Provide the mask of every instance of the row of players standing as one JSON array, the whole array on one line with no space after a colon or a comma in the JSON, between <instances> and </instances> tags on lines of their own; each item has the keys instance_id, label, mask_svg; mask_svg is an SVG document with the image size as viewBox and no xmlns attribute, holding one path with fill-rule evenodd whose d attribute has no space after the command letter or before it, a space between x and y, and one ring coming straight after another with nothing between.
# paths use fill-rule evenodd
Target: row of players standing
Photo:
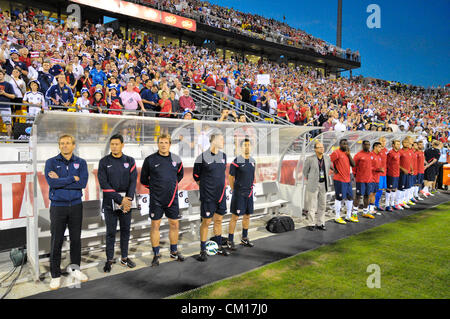
<instances>
[{"instance_id":1,"label":"row of players standing","mask_svg":"<svg viewBox=\"0 0 450 319\"><path fill-rule=\"evenodd\" d=\"M422 141L413 141L412 137L407 137L401 142L397 140L392 140L392 149L388 151L386 147L386 140L383 136L378 142L373 143L371 152L369 141L362 141L362 150L352 158L349 151L347 139L341 140L339 149L334 151L330 157L334 167L335 205L335 222L342 224L359 221L357 215L361 198L363 196L363 207L362 216L367 218L374 219L374 215L381 215L381 211L391 212L395 210L402 210L416 204L420 200L424 200L418 195L422 194L425 197L431 196L429 188L436 178L437 174L436 164L440 156L437 143L433 143L433 147L424 152L424 146ZM350 176L351 167L355 178L356 188L355 202L353 200L353 194ZM345 220L341 217L341 207L344 200L347 208ZM379 202L382 195L385 189L385 209L381 207ZM422 188L425 180L425 189Z\"/></svg>"},{"instance_id":2,"label":"row of players standing","mask_svg":"<svg viewBox=\"0 0 450 319\"><path fill-rule=\"evenodd\" d=\"M222 133L218 132L210 135L210 148L198 156L194 165L193 176L200 189L201 212L200 243L200 253L197 259L203 262L207 260L206 245L209 225L213 222L214 239L219 245L218 254L226 257L230 254L229 250L237 250L234 241L234 231L239 217L243 215L241 245L248 247L254 247L248 236L250 216L253 212L253 188L255 176L255 162L250 154L251 150L250 139L244 138L241 142L241 154L231 162L229 172L229 184L232 190L231 209L232 215L229 226L228 242L222 244L222 219L227 210L225 195L227 157L223 152L224 140ZM69 227L71 265L67 268L71 276L82 283L89 279L79 268L81 259L82 191L87 185L88 173L86 161L74 155L75 141L73 136L65 134L58 139L60 154L47 160L45 166L45 176L49 185L51 242L50 263L51 280L50 289L55 290L61 286L61 252L65 230ZM133 269L136 265L128 256L128 246L130 234L131 216L137 181L137 172L135 159L122 153L124 145L123 137L117 133L110 138L110 147L111 153L100 160L98 170L98 180L103 193L102 209L106 226L106 261L103 270L109 273L115 261L114 252L117 222L120 226L120 245L121 253L120 264ZM184 175L183 164L180 157L170 152L171 138L169 134L162 134L157 139L158 151L145 159L141 170L140 183L149 189L150 196L151 242L154 255L151 266L158 266L161 257L159 244L161 219L165 213L169 223L170 257L183 262L184 257L178 249L179 226L178 185Z\"/></svg>"}]
</instances>

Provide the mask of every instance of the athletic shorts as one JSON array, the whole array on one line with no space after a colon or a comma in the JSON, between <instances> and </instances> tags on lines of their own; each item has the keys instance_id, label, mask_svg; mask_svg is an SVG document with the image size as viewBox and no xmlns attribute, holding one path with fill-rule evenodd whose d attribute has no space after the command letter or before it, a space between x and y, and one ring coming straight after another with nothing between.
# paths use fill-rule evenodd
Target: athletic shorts
<instances>
[{"instance_id":1,"label":"athletic shorts","mask_svg":"<svg viewBox=\"0 0 450 319\"><path fill-rule=\"evenodd\" d=\"M416 183L416 175L409 174L408 177L409 175L409 180L408 187L409 185L408 189L409 188L413 187Z\"/></svg>"},{"instance_id":2,"label":"athletic shorts","mask_svg":"<svg viewBox=\"0 0 450 319\"><path fill-rule=\"evenodd\" d=\"M418 185L422 185L424 181L424 174L420 173L417 176L416 184Z\"/></svg>"},{"instance_id":3,"label":"athletic shorts","mask_svg":"<svg viewBox=\"0 0 450 319\"><path fill-rule=\"evenodd\" d=\"M11 109L9 108L0 108L0 117L1 117L4 124L6 125L11 124Z\"/></svg>"},{"instance_id":4,"label":"athletic shorts","mask_svg":"<svg viewBox=\"0 0 450 319\"><path fill-rule=\"evenodd\" d=\"M433 165L425 170L424 176L424 180L429 181L434 181L436 178L438 172L436 167Z\"/></svg>"},{"instance_id":5,"label":"athletic shorts","mask_svg":"<svg viewBox=\"0 0 450 319\"><path fill-rule=\"evenodd\" d=\"M387 176L387 188L393 190L397 189L399 185L399 177L395 177Z\"/></svg>"},{"instance_id":6,"label":"athletic shorts","mask_svg":"<svg viewBox=\"0 0 450 319\"><path fill-rule=\"evenodd\" d=\"M399 181L399 185L398 189L400 190L404 190L409 188L408 183L409 185L409 175L402 172L400 172Z\"/></svg>"},{"instance_id":7,"label":"athletic shorts","mask_svg":"<svg viewBox=\"0 0 450 319\"><path fill-rule=\"evenodd\" d=\"M378 189L382 190L387 188L387 177L385 176L380 176L379 179L379 184Z\"/></svg>"},{"instance_id":8,"label":"athletic shorts","mask_svg":"<svg viewBox=\"0 0 450 319\"><path fill-rule=\"evenodd\" d=\"M246 214L253 214L254 210L254 207L253 196L244 196L237 194L233 192L231 201L231 205L230 212L235 215L240 216Z\"/></svg>"},{"instance_id":9,"label":"athletic shorts","mask_svg":"<svg viewBox=\"0 0 450 319\"><path fill-rule=\"evenodd\" d=\"M180 218L178 202L173 202L171 206L169 207L164 207L154 204L153 205L151 200L150 203L150 216L151 220L160 220L164 213L167 218L172 219L178 219Z\"/></svg>"},{"instance_id":10,"label":"athletic shorts","mask_svg":"<svg viewBox=\"0 0 450 319\"><path fill-rule=\"evenodd\" d=\"M201 213L201 217L204 218L212 218L215 213L223 216L224 214L225 216L227 208L226 205L226 201L224 197L223 199L220 203L211 201L202 201L200 207Z\"/></svg>"},{"instance_id":11,"label":"athletic shorts","mask_svg":"<svg viewBox=\"0 0 450 319\"><path fill-rule=\"evenodd\" d=\"M349 200L353 200L353 195L352 186L351 182L345 183L340 181L334 180L335 196L337 200L343 200L344 198Z\"/></svg>"},{"instance_id":12,"label":"athletic shorts","mask_svg":"<svg viewBox=\"0 0 450 319\"><path fill-rule=\"evenodd\" d=\"M370 193L376 193L378 191L379 187L379 182L372 182L374 183L370 183Z\"/></svg>"},{"instance_id":13,"label":"athletic shorts","mask_svg":"<svg viewBox=\"0 0 450 319\"><path fill-rule=\"evenodd\" d=\"M370 183L368 183L356 182L356 194L360 196L368 196L370 193Z\"/></svg>"}]
</instances>

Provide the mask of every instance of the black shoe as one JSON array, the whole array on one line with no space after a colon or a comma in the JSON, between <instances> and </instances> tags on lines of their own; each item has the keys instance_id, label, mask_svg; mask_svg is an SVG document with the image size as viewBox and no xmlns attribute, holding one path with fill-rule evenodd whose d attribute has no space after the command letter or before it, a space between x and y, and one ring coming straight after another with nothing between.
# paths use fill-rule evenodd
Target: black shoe
<instances>
[{"instance_id":1,"label":"black shoe","mask_svg":"<svg viewBox=\"0 0 450 319\"><path fill-rule=\"evenodd\" d=\"M134 268L136 265L131 259L127 257L126 260L121 259L121 262L120 262L122 266L126 266L130 268Z\"/></svg>"},{"instance_id":2,"label":"black shoe","mask_svg":"<svg viewBox=\"0 0 450 319\"><path fill-rule=\"evenodd\" d=\"M225 247L222 246L218 248L217 253L219 255L228 256L230 255L230 251L229 253L225 248Z\"/></svg>"},{"instance_id":3,"label":"black shoe","mask_svg":"<svg viewBox=\"0 0 450 319\"><path fill-rule=\"evenodd\" d=\"M104 268L103 269L104 272L108 272L108 274L111 270L113 261L112 263L112 261L107 261L105 264Z\"/></svg>"},{"instance_id":4,"label":"black shoe","mask_svg":"<svg viewBox=\"0 0 450 319\"><path fill-rule=\"evenodd\" d=\"M199 258L198 256L197 260L203 262L207 261L207 254L205 250L202 250L200 253Z\"/></svg>"},{"instance_id":5,"label":"black shoe","mask_svg":"<svg viewBox=\"0 0 450 319\"><path fill-rule=\"evenodd\" d=\"M228 250L229 249L233 251L237 250L236 249L236 247L234 243L235 242L229 241L227 243Z\"/></svg>"},{"instance_id":6,"label":"black shoe","mask_svg":"<svg viewBox=\"0 0 450 319\"><path fill-rule=\"evenodd\" d=\"M321 226L317 225L316 224L316 228L320 230L325 231L326 229L325 225L319 225Z\"/></svg>"},{"instance_id":7,"label":"black shoe","mask_svg":"<svg viewBox=\"0 0 450 319\"><path fill-rule=\"evenodd\" d=\"M175 252L172 252L170 253L170 257L178 261L182 262L186 259L185 258L179 251Z\"/></svg>"},{"instance_id":8,"label":"black shoe","mask_svg":"<svg viewBox=\"0 0 450 319\"><path fill-rule=\"evenodd\" d=\"M248 238L242 238L241 241L241 245L245 246L246 247L254 247L254 244L250 242Z\"/></svg>"},{"instance_id":9,"label":"black shoe","mask_svg":"<svg viewBox=\"0 0 450 319\"><path fill-rule=\"evenodd\" d=\"M154 255L151 266L153 267L155 266L159 266L159 260L161 256L160 254L158 255Z\"/></svg>"},{"instance_id":10,"label":"black shoe","mask_svg":"<svg viewBox=\"0 0 450 319\"><path fill-rule=\"evenodd\" d=\"M314 231L315 229L315 227L313 226L306 226L306 229L310 231Z\"/></svg>"}]
</instances>

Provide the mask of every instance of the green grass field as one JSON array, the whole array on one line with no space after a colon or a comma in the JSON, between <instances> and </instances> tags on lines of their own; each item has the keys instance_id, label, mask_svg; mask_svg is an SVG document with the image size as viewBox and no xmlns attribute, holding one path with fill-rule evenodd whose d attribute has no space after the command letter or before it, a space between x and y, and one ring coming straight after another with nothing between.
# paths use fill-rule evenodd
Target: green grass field
<instances>
[{"instance_id":1,"label":"green grass field","mask_svg":"<svg viewBox=\"0 0 450 319\"><path fill-rule=\"evenodd\" d=\"M177 298L272 298L276 299L305 298L450 298L450 202L439 206L405 218L393 223L383 225L337 242L263 267L257 270L177 296ZM366 271L369 264L378 264L381 271L380 288L368 288L366 282L371 273Z\"/></svg>"}]
</instances>

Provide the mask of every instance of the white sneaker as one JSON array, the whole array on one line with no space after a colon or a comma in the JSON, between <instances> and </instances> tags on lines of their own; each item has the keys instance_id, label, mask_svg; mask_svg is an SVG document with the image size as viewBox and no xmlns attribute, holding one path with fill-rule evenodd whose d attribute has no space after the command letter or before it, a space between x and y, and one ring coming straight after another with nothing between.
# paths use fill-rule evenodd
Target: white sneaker
<instances>
[{"instance_id":1,"label":"white sneaker","mask_svg":"<svg viewBox=\"0 0 450 319\"><path fill-rule=\"evenodd\" d=\"M59 278L52 278L50 282L50 285L49 286L51 290L56 290L60 288L61 284L61 277L57 277Z\"/></svg>"},{"instance_id":2,"label":"white sneaker","mask_svg":"<svg viewBox=\"0 0 450 319\"><path fill-rule=\"evenodd\" d=\"M76 279L81 282L85 282L88 281L88 277L79 270L75 270L71 272L71 276L72 276Z\"/></svg>"}]
</instances>

